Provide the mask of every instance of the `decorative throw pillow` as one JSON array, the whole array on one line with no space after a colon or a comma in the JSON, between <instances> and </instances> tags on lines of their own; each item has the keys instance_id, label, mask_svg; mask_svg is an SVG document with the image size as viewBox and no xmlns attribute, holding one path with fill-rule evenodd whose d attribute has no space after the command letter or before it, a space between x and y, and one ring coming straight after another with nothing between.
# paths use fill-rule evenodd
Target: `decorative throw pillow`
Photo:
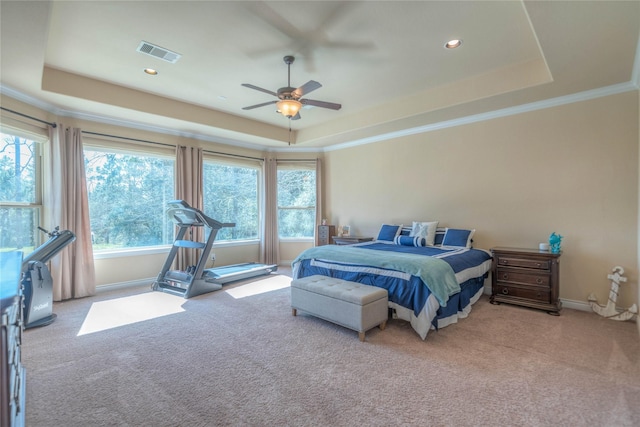
<instances>
[{"instance_id":1,"label":"decorative throw pillow","mask_svg":"<svg viewBox=\"0 0 640 427\"><path fill-rule=\"evenodd\" d=\"M413 237L404 235L399 235L394 238L394 243L397 245L410 246L414 246L419 247L426 246L426 238L418 236Z\"/></svg>"},{"instance_id":2,"label":"decorative throw pillow","mask_svg":"<svg viewBox=\"0 0 640 427\"><path fill-rule=\"evenodd\" d=\"M411 235L412 227L403 225L403 226L401 229L400 235L406 236L410 236Z\"/></svg>"},{"instance_id":3,"label":"decorative throw pillow","mask_svg":"<svg viewBox=\"0 0 640 427\"><path fill-rule=\"evenodd\" d=\"M389 241L393 242L395 237L401 232L402 225L393 225L383 224L380 230L378 235L377 240Z\"/></svg>"},{"instance_id":4,"label":"decorative throw pillow","mask_svg":"<svg viewBox=\"0 0 640 427\"><path fill-rule=\"evenodd\" d=\"M461 247L470 248L472 239L475 229L470 230L466 229L457 229L447 228L443 239L442 246L454 246Z\"/></svg>"},{"instance_id":5,"label":"decorative throw pillow","mask_svg":"<svg viewBox=\"0 0 640 427\"><path fill-rule=\"evenodd\" d=\"M442 245L442 244L446 230L446 228L444 227L438 227L436 230L434 242L434 245Z\"/></svg>"},{"instance_id":6,"label":"decorative throw pillow","mask_svg":"<svg viewBox=\"0 0 640 427\"><path fill-rule=\"evenodd\" d=\"M419 236L425 238L426 242L426 245L430 246L434 245L435 238L438 222L439 221L423 222L419 222L413 221L412 232L411 230L410 236Z\"/></svg>"}]
</instances>

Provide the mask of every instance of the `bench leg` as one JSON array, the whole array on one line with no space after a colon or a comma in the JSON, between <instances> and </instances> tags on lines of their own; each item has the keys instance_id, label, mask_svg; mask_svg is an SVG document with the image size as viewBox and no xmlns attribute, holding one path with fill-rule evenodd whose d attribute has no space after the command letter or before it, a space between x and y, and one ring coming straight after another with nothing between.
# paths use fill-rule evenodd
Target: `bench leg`
<instances>
[{"instance_id":1,"label":"bench leg","mask_svg":"<svg viewBox=\"0 0 640 427\"><path fill-rule=\"evenodd\" d=\"M362 342L366 341L365 340L365 332L359 332L359 340Z\"/></svg>"},{"instance_id":2,"label":"bench leg","mask_svg":"<svg viewBox=\"0 0 640 427\"><path fill-rule=\"evenodd\" d=\"M379 326L380 330L384 330L386 326L387 321L385 319Z\"/></svg>"},{"instance_id":3,"label":"bench leg","mask_svg":"<svg viewBox=\"0 0 640 427\"><path fill-rule=\"evenodd\" d=\"M292 308L292 315L295 316L297 315L297 311L296 308Z\"/></svg>"}]
</instances>

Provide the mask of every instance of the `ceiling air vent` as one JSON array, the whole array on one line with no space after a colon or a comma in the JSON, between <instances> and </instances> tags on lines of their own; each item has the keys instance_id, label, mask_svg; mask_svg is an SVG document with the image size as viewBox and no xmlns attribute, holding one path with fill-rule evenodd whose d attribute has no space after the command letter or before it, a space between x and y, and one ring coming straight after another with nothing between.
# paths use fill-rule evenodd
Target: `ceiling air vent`
<instances>
[{"instance_id":1,"label":"ceiling air vent","mask_svg":"<svg viewBox=\"0 0 640 427\"><path fill-rule=\"evenodd\" d=\"M181 56L180 54L171 51L156 45L143 41L142 40L137 49L137 51L163 60L171 63L175 63Z\"/></svg>"}]
</instances>

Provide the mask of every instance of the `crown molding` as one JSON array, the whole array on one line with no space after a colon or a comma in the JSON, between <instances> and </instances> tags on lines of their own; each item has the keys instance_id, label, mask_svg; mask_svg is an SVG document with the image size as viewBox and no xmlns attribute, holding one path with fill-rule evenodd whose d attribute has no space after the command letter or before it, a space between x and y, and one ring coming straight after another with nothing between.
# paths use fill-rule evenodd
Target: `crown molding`
<instances>
[{"instance_id":1,"label":"crown molding","mask_svg":"<svg viewBox=\"0 0 640 427\"><path fill-rule=\"evenodd\" d=\"M507 108L463 117L422 126L410 128L378 135L371 137L367 137L341 144L337 144L330 147L326 147L324 151L334 151L377 142L454 127L499 118L550 108L573 103L585 101L632 91L638 90L639 86L630 80L629 82L618 84L577 93Z\"/></svg>"},{"instance_id":2,"label":"crown molding","mask_svg":"<svg viewBox=\"0 0 640 427\"><path fill-rule=\"evenodd\" d=\"M0 84L0 93L58 116L75 118L100 123L181 137L244 148L265 152L329 152L403 137L505 117L599 98L637 90L640 88L640 43L638 43L638 52L633 70L632 80L627 82L549 99L444 121L363 138L322 148L304 148L293 146L278 148L261 146L230 138L212 137L200 134L177 131L173 129L155 126L63 109L22 93L4 85Z\"/></svg>"}]
</instances>

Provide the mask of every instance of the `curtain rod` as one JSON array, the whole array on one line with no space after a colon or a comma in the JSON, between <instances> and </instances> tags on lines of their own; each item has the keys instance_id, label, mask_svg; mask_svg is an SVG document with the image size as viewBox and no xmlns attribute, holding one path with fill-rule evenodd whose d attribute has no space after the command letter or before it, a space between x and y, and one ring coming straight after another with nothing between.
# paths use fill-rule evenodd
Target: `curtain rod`
<instances>
[{"instance_id":1,"label":"curtain rod","mask_svg":"<svg viewBox=\"0 0 640 427\"><path fill-rule=\"evenodd\" d=\"M303 159L289 159L283 158L285 159L279 159L278 158L274 159L274 160L282 162L310 162L318 160L317 158Z\"/></svg>"},{"instance_id":2,"label":"curtain rod","mask_svg":"<svg viewBox=\"0 0 640 427\"><path fill-rule=\"evenodd\" d=\"M88 131L82 131L83 134L88 134L90 135L107 137L119 139L132 141L153 144L158 145L175 148L177 145L156 142L152 141L119 136L107 134ZM255 157L245 156L219 152L207 150L203 150L205 153L222 155L230 157L245 158L247 159L263 161L265 159Z\"/></svg>"},{"instance_id":3,"label":"curtain rod","mask_svg":"<svg viewBox=\"0 0 640 427\"><path fill-rule=\"evenodd\" d=\"M262 158L248 156L226 153L214 151L203 149L203 152L209 154L214 154L231 157L242 158L254 160L263 161L266 159Z\"/></svg>"},{"instance_id":4,"label":"curtain rod","mask_svg":"<svg viewBox=\"0 0 640 427\"><path fill-rule=\"evenodd\" d=\"M0 107L0 109L4 110L17 115L48 125L56 129L57 125L56 123L52 123L39 119L35 117L24 114L4 107Z\"/></svg>"},{"instance_id":5,"label":"curtain rod","mask_svg":"<svg viewBox=\"0 0 640 427\"><path fill-rule=\"evenodd\" d=\"M119 136L107 134L88 131L82 131L83 134L113 138L126 140L146 143L158 145L170 147L175 147L175 145L168 144L145 140Z\"/></svg>"}]
</instances>

